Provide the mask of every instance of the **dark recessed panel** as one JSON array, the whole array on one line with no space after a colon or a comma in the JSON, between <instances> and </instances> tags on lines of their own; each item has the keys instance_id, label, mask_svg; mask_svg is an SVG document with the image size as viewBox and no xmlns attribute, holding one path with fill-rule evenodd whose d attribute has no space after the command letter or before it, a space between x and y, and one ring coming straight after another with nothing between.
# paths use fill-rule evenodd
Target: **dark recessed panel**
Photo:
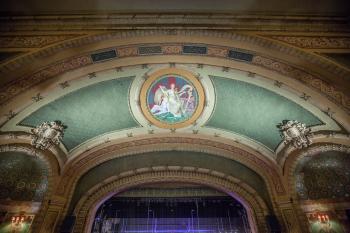
<instances>
[{"instance_id":1,"label":"dark recessed panel","mask_svg":"<svg viewBox=\"0 0 350 233\"><path fill-rule=\"evenodd\" d=\"M114 50L107 50L109 51L98 52L100 53L91 54L91 59L92 57L93 62L97 62L107 60L112 59L117 57L116 51Z\"/></svg>"},{"instance_id":2,"label":"dark recessed panel","mask_svg":"<svg viewBox=\"0 0 350 233\"><path fill-rule=\"evenodd\" d=\"M160 54L162 53L162 49L161 46L147 46L143 47L139 47L138 50L138 51L140 55L155 54Z\"/></svg>"},{"instance_id":3,"label":"dark recessed panel","mask_svg":"<svg viewBox=\"0 0 350 233\"><path fill-rule=\"evenodd\" d=\"M186 45L184 46L183 47L183 53L188 54L207 54L207 47L203 46L196 46L190 45Z\"/></svg>"},{"instance_id":4,"label":"dark recessed panel","mask_svg":"<svg viewBox=\"0 0 350 233\"><path fill-rule=\"evenodd\" d=\"M242 61L251 62L253 58L253 54L248 53L240 51L234 50L230 50L228 54L228 57L233 59Z\"/></svg>"}]
</instances>

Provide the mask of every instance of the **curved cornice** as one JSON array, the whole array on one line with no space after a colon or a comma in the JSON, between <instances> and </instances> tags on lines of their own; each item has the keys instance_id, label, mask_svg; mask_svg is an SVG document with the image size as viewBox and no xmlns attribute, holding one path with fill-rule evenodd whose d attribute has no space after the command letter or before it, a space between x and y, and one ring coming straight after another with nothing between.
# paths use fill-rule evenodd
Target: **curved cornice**
<instances>
[{"instance_id":1,"label":"curved cornice","mask_svg":"<svg viewBox=\"0 0 350 233\"><path fill-rule=\"evenodd\" d=\"M271 15L254 12L235 13L229 12L212 12L185 11L181 10L181 12L119 12L106 12L102 13L90 12L78 13L73 15L69 15L58 12L54 14L37 15L21 15L20 12L2 16L1 21L1 27L2 31L30 31L38 28L45 31L56 31L69 30L73 31L82 30L110 30L133 29L151 29L158 28L181 29L185 28L192 29L221 29L225 30L260 31L286 32L290 31L305 32L349 32L347 25L349 19L345 16L327 14L329 15L305 14L285 15L285 13Z\"/></svg>"},{"instance_id":2,"label":"curved cornice","mask_svg":"<svg viewBox=\"0 0 350 233\"><path fill-rule=\"evenodd\" d=\"M191 40L195 38L200 39L193 43L205 43L204 41L211 38L210 43L215 45L211 51L212 55L225 58L226 54L225 50L232 48L238 48L250 50L257 55L252 64L268 67L273 70L280 72L287 71L293 77L318 89L322 92L333 92L337 89L345 91L346 77L350 73L331 63L326 59L293 47L275 41L260 37L254 36L220 31L196 30L132 30L103 34L99 34L71 40L39 51L19 59L7 64L1 68L3 75L12 76L12 83L7 86L8 92L13 92L15 86L22 86L22 91L27 88L27 82L40 82L46 80L48 74L51 77L63 72L87 65L92 64L91 58L86 55L82 56L75 53L72 61L66 56L57 60L58 55L54 56L53 59L46 59L50 56L59 52L63 55L69 49L89 45L88 48L79 50L91 53L93 49L99 47L98 49L108 48L111 43L127 45L135 42L131 42L142 38L143 43L152 43L146 38L151 38L153 44L162 41L169 41L182 38L182 43L186 42L191 43ZM13 71L32 63L41 59L41 64L46 64L47 68L42 69L38 74L38 70L35 76L28 80L28 70L25 71L26 75L19 77ZM129 55L134 56L138 54L133 54L133 49L129 49ZM329 85L326 83L335 83L335 87ZM226 48L217 48L214 50L218 46L226 46ZM33 73L33 67L31 67L29 73ZM340 97L333 96L331 98L335 99ZM170 54L177 54L173 50ZM19 78L22 81L14 81ZM42 57L47 58L42 61ZM344 100L346 104L349 100ZM157 42L154 37L158 38Z\"/></svg>"},{"instance_id":3,"label":"curved cornice","mask_svg":"<svg viewBox=\"0 0 350 233\"><path fill-rule=\"evenodd\" d=\"M222 191L238 199L244 205L252 219L249 220L252 226L256 225L260 232L266 232L266 225L263 217L268 213L266 205L262 199L252 188L233 177L228 176L222 173L214 171L203 170L199 168L173 167L154 167L150 168L145 168L134 171L126 172L107 179L100 184L90 189L79 201L75 208L76 221L73 232L90 232L94 216L99 206L110 197L122 191L145 184L164 182L185 182L205 185ZM253 229L253 232L257 232L257 229Z\"/></svg>"}]
</instances>

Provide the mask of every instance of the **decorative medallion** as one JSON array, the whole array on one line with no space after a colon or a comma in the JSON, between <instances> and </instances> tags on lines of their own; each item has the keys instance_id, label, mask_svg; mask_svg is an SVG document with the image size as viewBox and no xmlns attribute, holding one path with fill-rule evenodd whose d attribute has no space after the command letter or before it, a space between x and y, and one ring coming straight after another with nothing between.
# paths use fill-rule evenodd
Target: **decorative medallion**
<instances>
[{"instance_id":1,"label":"decorative medallion","mask_svg":"<svg viewBox=\"0 0 350 233\"><path fill-rule=\"evenodd\" d=\"M311 129L306 127L306 125L295 120L285 120L280 124L278 126L279 130L280 128L281 136L285 144L287 144L291 143L291 144L294 148L299 149L308 147L311 143Z\"/></svg>"},{"instance_id":2,"label":"decorative medallion","mask_svg":"<svg viewBox=\"0 0 350 233\"><path fill-rule=\"evenodd\" d=\"M67 127L61 123L63 122L58 121L54 121L52 122L44 122L38 126L34 129L31 130L32 134L32 139L31 143L35 148L39 148L40 149L45 150L49 148L53 145L58 145L62 139L63 137L64 131Z\"/></svg>"},{"instance_id":3,"label":"decorative medallion","mask_svg":"<svg viewBox=\"0 0 350 233\"><path fill-rule=\"evenodd\" d=\"M142 112L149 121L156 126L163 128L173 129L185 127L195 122L196 120L201 114L203 110L205 97L203 87L199 81L191 72L174 68L169 68L158 71L152 74L143 84L140 95L140 101Z\"/></svg>"}]
</instances>

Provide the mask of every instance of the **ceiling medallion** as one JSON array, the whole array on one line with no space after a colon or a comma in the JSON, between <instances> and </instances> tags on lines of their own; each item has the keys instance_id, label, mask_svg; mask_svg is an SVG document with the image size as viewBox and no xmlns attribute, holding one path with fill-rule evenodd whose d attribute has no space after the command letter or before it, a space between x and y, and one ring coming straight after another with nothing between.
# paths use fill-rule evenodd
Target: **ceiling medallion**
<instances>
[{"instance_id":1,"label":"ceiling medallion","mask_svg":"<svg viewBox=\"0 0 350 233\"><path fill-rule=\"evenodd\" d=\"M280 128L281 135L285 144L287 144L291 143L291 144L294 148L299 149L308 147L312 143L311 138L311 129L306 127L306 125L295 120L285 120L280 124L278 126L279 130Z\"/></svg>"},{"instance_id":2,"label":"ceiling medallion","mask_svg":"<svg viewBox=\"0 0 350 233\"><path fill-rule=\"evenodd\" d=\"M140 102L142 111L144 115L152 124L161 128L173 129L186 127L194 123L203 111L205 98L204 90L199 80L190 72L185 70L175 68L161 69L149 76L142 86L140 94Z\"/></svg>"},{"instance_id":3,"label":"ceiling medallion","mask_svg":"<svg viewBox=\"0 0 350 233\"><path fill-rule=\"evenodd\" d=\"M31 143L35 148L39 148L40 149L45 150L49 148L53 145L58 145L62 139L63 137L64 131L66 128L65 124L64 126L61 121L54 121L52 122L44 122L35 128L31 130L32 134L32 139Z\"/></svg>"}]
</instances>

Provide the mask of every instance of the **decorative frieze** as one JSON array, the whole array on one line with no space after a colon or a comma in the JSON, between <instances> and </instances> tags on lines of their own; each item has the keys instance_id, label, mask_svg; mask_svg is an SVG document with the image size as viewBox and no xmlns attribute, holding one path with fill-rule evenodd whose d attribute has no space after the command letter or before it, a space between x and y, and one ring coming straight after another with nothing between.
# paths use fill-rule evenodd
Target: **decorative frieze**
<instances>
[{"instance_id":1,"label":"decorative frieze","mask_svg":"<svg viewBox=\"0 0 350 233\"><path fill-rule=\"evenodd\" d=\"M0 95L0 104L3 104L8 101L15 96L38 84L43 82L62 73L82 67L92 63L91 57L87 56L83 56L79 57L76 57L53 64L29 76L26 76L20 79L16 80L1 88Z\"/></svg>"},{"instance_id":2,"label":"decorative frieze","mask_svg":"<svg viewBox=\"0 0 350 233\"><path fill-rule=\"evenodd\" d=\"M310 49L349 49L350 47L350 37L345 37L323 36L294 36L274 35L276 36L271 36L272 39L278 40L298 47Z\"/></svg>"},{"instance_id":3,"label":"decorative frieze","mask_svg":"<svg viewBox=\"0 0 350 233\"><path fill-rule=\"evenodd\" d=\"M275 71L281 74L295 79L314 89L315 89L321 93L329 99L339 105L344 109L349 112L350 110L350 97L333 86L329 84L317 77L303 70L275 60L265 57L257 55L253 59L252 64L271 70Z\"/></svg>"},{"instance_id":4,"label":"decorative frieze","mask_svg":"<svg viewBox=\"0 0 350 233\"><path fill-rule=\"evenodd\" d=\"M233 54L235 58L239 57L242 62L251 62L251 64L275 71L285 76L293 78L320 92L329 99L342 107L345 111L350 111L350 97L333 86L324 81L318 77L306 71L279 61L256 54L242 53L236 54L238 53L231 48L222 46L222 47L206 45L207 52L206 54L201 54L201 56L221 57L223 58L232 59ZM12 98L24 91L36 85L62 73L83 67L93 63L93 59L88 54L82 56L69 59L53 64L31 75L16 80L1 88L0 93L0 104L3 104L7 102ZM139 51L140 47L137 45L117 48L111 48L111 51L117 51L118 57L114 57L114 59L140 56ZM183 54L183 46L180 44L160 44L162 53L164 55L179 55ZM151 55L155 54L145 54L141 56ZM231 53L226 52L231 50ZM224 71L227 70L226 66ZM189 57L191 54L187 54Z\"/></svg>"},{"instance_id":5,"label":"decorative frieze","mask_svg":"<svg viewBox=\"0 0 350 233\"><path fill-rule=\"evenodd\" d=\"M78 35L23 35L21 36L0 36L0 48L40 48L51 44L70 39L80 36Z\"/></svg>"}]
</instances>

